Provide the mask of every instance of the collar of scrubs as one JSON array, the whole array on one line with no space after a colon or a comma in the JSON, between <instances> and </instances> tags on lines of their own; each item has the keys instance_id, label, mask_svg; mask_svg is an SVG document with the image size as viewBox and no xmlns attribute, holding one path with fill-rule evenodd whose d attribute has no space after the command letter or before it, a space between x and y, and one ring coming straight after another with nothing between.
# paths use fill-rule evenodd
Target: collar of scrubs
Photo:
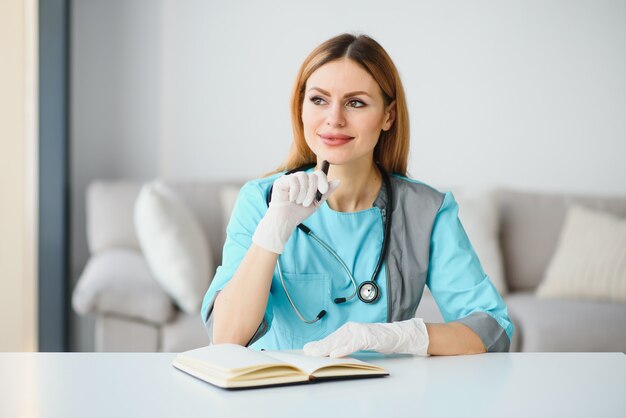
<instances>
[{"instance_id":1,"label":"collar of scrubs","mask_svg":"<svg viewBox=\"0 0 626 418\"><path fill-rule=\"evenodd\" d=\"M388 196L386 182L382 178L380 189L372 207L378 207L381 211L387 207L388 200ZM341 213L332 209L328 205L326 201L322 206L327 207L331 211ZM313 172L314 167L312 167L304 171L308 173ZM390 183L393 181L391 174L387 173ZM383 222L385 221L384 210L383 212ZM345 212L348 213L356 213L354 212ZM365 209L366 211L370 209Z\"/></svg>"}]
</instances>

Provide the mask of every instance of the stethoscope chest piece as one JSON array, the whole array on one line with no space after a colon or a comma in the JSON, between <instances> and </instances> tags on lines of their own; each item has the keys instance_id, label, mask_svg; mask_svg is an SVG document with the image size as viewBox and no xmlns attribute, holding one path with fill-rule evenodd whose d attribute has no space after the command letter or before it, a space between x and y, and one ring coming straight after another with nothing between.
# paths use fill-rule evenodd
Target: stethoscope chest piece
<instances>
[{"instance_id":1,"label":"stethoscope chest piece","mask_svg":"<svg viewBox=\"0 0 626 418\"><path fill-rule=\"evenodd\" d=\"M373 281L365 281L359 285L358 292L358 296L361 301L365 303L373 303L379 298L380 294L378 285Z\"/></svg>"}]
</instances>

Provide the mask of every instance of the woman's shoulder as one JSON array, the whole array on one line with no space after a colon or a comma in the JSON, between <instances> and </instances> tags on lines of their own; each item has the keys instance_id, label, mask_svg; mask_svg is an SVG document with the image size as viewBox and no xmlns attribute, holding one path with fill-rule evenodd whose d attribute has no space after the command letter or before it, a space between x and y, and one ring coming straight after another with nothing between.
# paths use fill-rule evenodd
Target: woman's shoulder
<instances>
[{"instance_id":1,"label":"woman's shoulder","mask_svg":"<svg viewBox=\"0 0 626 418\"><path fill-rule=\"evenodd\" d=\"M269 176L252 179L245 182L241 188L240 193L246 195L255 195L260 194L264 196L268 193L275 180L286 172L279 172Z\"/></svg>"},{"instance_id":2,"label":"woman's shoulder","mask_svg":"<svg viewBox=\"0 0 626 418\"><path fill-rule=\"evenodd\" d=\"M397 189L401 192L397 195L402 195L408 193L430 196L443 199L446 193L440 191L434 187L422 181L399 174L393 173L391 176L392 181L396 189Z\"/></svg>"},{"instance_id":3,"label":"woman's shoulder","mask_svg":"<svg viewBox=\"0 0 626 418\"><path fill-rule=\"evenodd\" d=\"M254 187L269 188L277 178L284 174L286 172L278 172L269 176L261 177L249 180L243 186Z\"/></svg>"},{"instance_id":4,"label":"woman's shoulder","mask_svg":"<svg viewBox=\"0 0 626 418\"><path fill-rule=\"evenodd\" d=\"M442 191L424 182L395 173L391 176L394 186L395 196L394 200L405 207L412 207L415 205L427 206L438 213L452 208L453 209L457 206L456 201L453 195L450 191Z\"/></svg>"}]
</instances>

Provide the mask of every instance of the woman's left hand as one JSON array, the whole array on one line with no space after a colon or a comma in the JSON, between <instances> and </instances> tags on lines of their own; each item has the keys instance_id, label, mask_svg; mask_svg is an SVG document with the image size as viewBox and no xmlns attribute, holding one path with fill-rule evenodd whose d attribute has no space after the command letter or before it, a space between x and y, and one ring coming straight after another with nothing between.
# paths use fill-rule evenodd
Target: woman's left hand
<instances>
[{"instance_id":1,"label":"woman's left hand","mask_svg":"<svg viewBox=\"0 0 626 418\"><path fill-rule=\"evenodd\" d=\"M304 345L303 350L306 355L317 356L343 357L360 350L371 350L386 354L393 353L405 353L426 356L429 344L429 338L424 321L420 318L414 318L409 320L389 323L364 323L348 322L322 340L311 342Z\"/></svg>"}]
</instances>

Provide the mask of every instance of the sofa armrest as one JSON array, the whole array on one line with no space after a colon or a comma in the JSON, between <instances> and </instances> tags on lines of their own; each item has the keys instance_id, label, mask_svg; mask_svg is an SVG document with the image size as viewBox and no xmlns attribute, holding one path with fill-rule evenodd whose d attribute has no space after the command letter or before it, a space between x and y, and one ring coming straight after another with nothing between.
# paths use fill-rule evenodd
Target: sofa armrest
<instances>
[{"instance_id":1,"label":"sofa armrest","mask_svg":"<svg viewBox=\"0 0 626 418\"><path fill-rule=\"evenodd\" d=\"M128 249L110 249L94 255L90 258L74 290L72 298L72 304L75 311L82 315L93 313L127 317L141 320L154 324L163 324L167 322L174 316L175 308L172 301L152 276L143 255L139 251Z\"/></svg>"}]
</instances>

